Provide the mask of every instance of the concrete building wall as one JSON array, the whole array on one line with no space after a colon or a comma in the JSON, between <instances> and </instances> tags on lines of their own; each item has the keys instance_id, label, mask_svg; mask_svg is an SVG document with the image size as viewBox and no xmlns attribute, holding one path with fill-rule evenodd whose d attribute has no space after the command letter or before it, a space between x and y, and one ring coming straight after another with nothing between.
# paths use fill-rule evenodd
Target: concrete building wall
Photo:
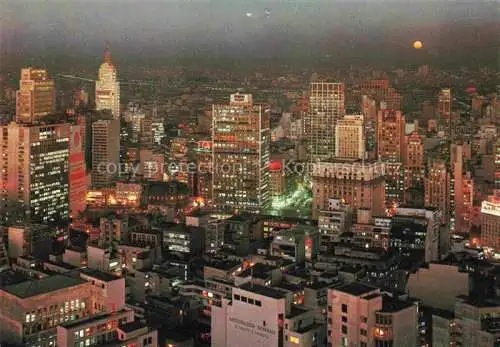
<instances>
[{"instance_id":1,"label":"concrete building wall","mask_svg":"<svg viewBox=\"0 0 500 347\"><path fill-rule=\"evenodd\" d=\"M410 296L423 300L423 305L452 311L455 305L455 299L457 295L468 295L468 274L459 272L456 266L437 264L430 263L428 269L424 268L420 268L417 273L410 275L407 286L408 290Z\"/></svg>"}]
</instances>

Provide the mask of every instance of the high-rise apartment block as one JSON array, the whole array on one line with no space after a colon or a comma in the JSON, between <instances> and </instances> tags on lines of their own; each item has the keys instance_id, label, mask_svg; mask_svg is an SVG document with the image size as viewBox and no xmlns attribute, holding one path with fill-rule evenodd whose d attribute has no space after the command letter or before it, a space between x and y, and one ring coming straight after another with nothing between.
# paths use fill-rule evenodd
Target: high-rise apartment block
<instances>
[{"instance_id":1,"label":"high-rise apartment block","mask_svg":"<svg viewBox=\"0 0 500 347\"><path fill-rule=\"evenodd\" d=\"M449 171L444 163L440 161L431 164L429 171L425 180L425 206L435 208L441 211L442 215L442 223L449 223L450 219L450 175Z\"/></svg>"},{"instance_id":2,"label":"high-rise apartment block","mask_svg":"<svg viewBox=\"0 0 500 347\"><path fill-rule=\"evenodd\" d=\"M354 209L362 208L372 210L374 215L383 215L385 211L385 171L384 164L379 162L366 162L354 160L337 161L333 162L320 162L313 165L313 216L317 217L319 212L323 210L328 210L330 198L335 198L342 199Z\"/></svg>"},{"instance_id":3,"label":"high-rise apartment block","mask_svg":"<svg viewBox=\"0 0 500 347\"><path fill-rule=\"evenodd\" d=\"M335 156L335 135L337 122L344 117L344 83L338 83L316 82L311 84L309 108L309 112L306 118L306 136L309 144L310 156L312 161L327 159Z\"/></svg>"},{"instance_id":4,"label":"high-rise apartment block","mask_svg":"<svg viewBox=\"0 0 500 347\"><path fill-rule=\"evenodd\" d=\"M71 125L70 128L69 165L69 193L70 215L75 216L86 208L86 195L89 183L86 170L85 155L85 119L79 116L77 124Z\"/></svg>"},{"instance_id":5,"label":"high-rise apartment block","mask_svg":"<svg viewBox=\"0 0 500 347\"><path fill-rule=\"evenodd\" d=\"M364 124L364 119L362 115L346 115L345 117L337 122L335 134L335 157L339 158L360 159L365 159L365 147Z\"/></svg>"},{"instance_id":6,"label":"high-rise apartment block","mask_svg":"<svg viewBox=\"0 0 500 347\"><path fill-rule=\"evenodd\" d=\"M378 111L377 137L378 155L380 160L391 162L402 162L402 157L404 152L405 136L405 126L406 128L405 118L399 110L386 109Z\"/></svg>"},{"instance_id":7,"label":"high-rise apartment block","mask_svg":"<svg viewBox=\"0 0 500 347\"><path fill-rule=\"evenodd\" d=\"M492 299L471 297L462 295L457 298L453 312L442 310L433 313L432 318L432 346L473 346L484 347L497 346L500 339L500 333L498 328L499 322L500 306L498 300Z\"/></svg>"},{"instance_id":8,"label":"high-rise apartment block","mask_svg":"<svg viewBox=\"0 0 500 347\"><path fill-rule=\"evenodd\" d=\"M96 90L95 94L96 110L110 110L115 120L120 118L120 86L117 77L117 70L115 66L112 62L110 53L108 49L105 50L105 62L100 66L99 73L99 78L96 82Z\"/></svg>"},{"instance_id":9,"label":"high-rise apartment block","mask_svg":"<svg viewBox=\"0 0 500 347\"><path fill-rule=\"evenodd\" d=\"M213 174L212 178L213 204L217 209L228 210L237 210L260 211L269 204L269 157L270 137L269 108L263 105L257 105L253 103L251 94L232 94L229 105L213 105L212 129L213 151Z\"/></svg>"},{"instance_id":10,"label":"high-rise apartment block","mask_svg":"<svg viewBox=\"0 0 500 347\"><path fill-rule=\"evenodd\" d=\"M3 169L0 174L2 190L0 191L1 207L5 212L0 213L5 221L16 222L21 220L42 223L57 222L67 220L69 216L69 177L68 173L70 124L24 125L12 122L8 125L0 127L0 155Z\"/></svg>"},{"instance_id":11,"label":"high-rise apartment block","mask_svg":"<svg viewBox=\"0 0 500 347\"><path fill-rule=\"evenodd\" d=\"M423 140L425 139L417 131L413 131L410 135L406 137L406 147L404 159L405 178L404 182L405 194L405 201L415 201L416 197L412 192L412 190L423 190L424 185L425 169L424 144Z\"/></svg>"},{"instance_id":12,"label":"high-rise apartment block","mask_svg":"<svg viewBox=\"0 0 500 347\"><path fill-rule=\"evenodd\" d=\"M196 191L197 195L207 200L211 200L212 198L212 141L199 141L198 146L196 150L197 164L198 168L196 187Z\"/></svg>"},{"instance_id":13,"label":"high-rise apartment block","mask_svg":"<svg viewBox=\"0 0 500 347\"><path fill-rule=\"evenodd\" d=\"M16 94L16 122L29 123L36 122L55 111L55 88L54 81L50 79L47 70L30 68L25 68L21 70L21 76L19 89Z\"/></svg>"},{"instance_id":14,"label":"high-rise apartment block","mask_svg":"<svg viewBox=\"0 0 500 347\"><path fill-rule=\"evenodd\" d=\"M496 189L500 189L500 137L499 137L496 142L494 146L495 166L495 187Z\"/></svg>"},{"instance_id":15,"label":"high-rise apartment block","mask_svg":"<svg viewBox=\"0 0 500 347\"><path fill-rule=\"evenodd\" d=\"M405 143L405 118L399 110L387 109L378 110L377 129L377 138L378 158L387 163L386 195L388 203L401 203L404 198L404 170L402 166Z\"/></svg>"},{"instance_id":16,"label":"high-rise apartment block","mask_svg":"<svg viewBox=\"0 0 500 347\"><path fill-rule=\"evenodd\" d=\"M440 119L449 119L451 116L451 110L452 98L451 89L447 88L448 89L443 89L439 92L438 99L438 110Z\"/></svg>"},{"instance_id":17,"label":"high-rise apartment block","mask_svg":"<svg viewBox=\"0 0 500 347\"><path fill-rule=\"evenodd\" d=\"M412 347L417 345L418 340L418 309L415 303L399 301L395 299L381 294L380 289L360 283L354 282L328 291L328 345L341 347L356 346L362 347L377 346L399 346Z\"/></svg>"},{"instance_id":18,"label":"high-rise apartment block","mask_svg":"<svg viewBox=\"0 0 500 347\"><path fill-rule=\"evenodd\" d=\"M500 252L500 190L496 190L494 195L490 196L487 200L482 202L481 211L481 245L484 247L488 247Z\"/></svg>"},{"instance_id":19,"label":"high-rise apartment block","mask_svg":"<svg viewBox=\"0 0 500 347\"><path fill-rule=\"evenodd\" d=\"M119 120L101 120L97 121L92 124L92 187L103 187L111 185L116 177L118 172L120 155L120 127Z\"/></svg>"},{"instance_id":20,"label":"high-rise apartment block","mask_svg":"<svg viewBox=\"0 0 500 347\"><path fill-rule=\"evenodd\" d=\"M445 130L445 132L448 136L452 135L453 128L452 109L452 96L451 89L447 88L448 89L443 89L439 92L438 97L438 104L439 128Z\"/></svg>"}]
</instances>

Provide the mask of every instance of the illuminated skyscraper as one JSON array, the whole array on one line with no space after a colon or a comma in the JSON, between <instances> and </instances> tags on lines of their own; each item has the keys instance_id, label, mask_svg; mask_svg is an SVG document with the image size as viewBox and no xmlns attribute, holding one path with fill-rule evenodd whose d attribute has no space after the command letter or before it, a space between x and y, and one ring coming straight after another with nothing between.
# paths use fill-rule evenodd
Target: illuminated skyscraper
<instances>
[{"instance_id":1,"label":"illuminated skyscraper","mask_svg":"<svg viewBox=\"0 0 500 347\"><path fill-rule=\"evenodd\" d=\"M386 192L387 202L393 204L402 202L404 198L404 170L402 165L405 142L405 118L399 110L387 109L378 110L377 131L377 140L378 158L387 163L386 167L388 176L386 180Z\"/></svg>"},{"instance_id":2,"label":"illuminated skyscraper","mask_svg":"<svg viewBox=\"0 0 500 347\"><path fill-rule=\"evenodd\" d=\"M344 83L334 83L319 82L311 84L309 110L306 121L306 136L309 143L310 155L311 160L315 161L330 158L335 155L335 132L337 121L343 118L344 114Z\"/></svg>"},{"instance_id":3,"label":"illuminated skyscraper","mask_svg":"<svg viewBox=\"0 0 500 347\"><path fill-rule=\"evenodd\" d=\"M482 202L481 211L481 246L486 247L492 248L498 252L500 249L500 190L496 190L494 195L490 196L487 200Z\"/></svg>"},{"instance_id":4,"label":"illuminated skyscraper","mask_svg":"<svg viewBox=\"0 0 500 347\"><path fill-rule=\"evenodd\" d=\"M99 80L96 81L96 94L95 101L97 110L110 110L115 119L119 119L120 115L120 87L117 78L117 71L111 60L111 56L108 48L106 48L105 55L105 62L100 66L99 73Z\"/></svg>"},{"instance_id":5,"label":"illuminated skyscraper","mask_svg":"<svg viewBox=\"0 0 500 347\"><path fill-rule=\"evenodd\" d=\"M451 226L452 230L463 232L465 206L464 195L464 174L463 170L464 166L464 149L462 144L452 144L450 156L451 161L450 180L450 220L452 221Z\"/></svg>"},{"instance_id":6,"label":"illuminated skyscraper","mask_svg":"<svg viewBox=\"0 0 500 347\"><path fill-rule=\"evenodd\" d=\"M442 89L439 94L438 97L438 109L439 115L441 119L449 119L451 116L451 106L452 100L451 89Z\"/></svg>"},{"instance_id":7,"label":"illuminated skyscraper","mask_svg":"<svg viewBox=\"0 0 500 347\"><path fill-rule=\"evenodd\" d=\"M405 196L405 202L414 201L418 198L414 193L414 190L423 190L424 185L425 167L424 151L423 136L416 131L415 131L406 137L406 154L404 158L405 182L404 180Z\"/></svg>"},{"instance_id":8,"label":"illuminated skyscraper","mask_svg":"<svg viewBox=\"0 0 500 347\"><path fill-rule=\"evenodd\" d=\"M86 172L85 155L85 117L79 117L77 123L78 124L71 125L70 131L71 133L70 137L69 170L69 187L70 197L69 201L70 207L70 215L74 217L85 209L86 205L86 196L88 185L88 176Z\"/></svg>"},{"instance_id":9,"label":"illuminated skyscraper","mask_svg":"<svg viewBox=\"0 0 500 347\"><path fill-rule=\"evenodd\" d=\"M16 122L29 123L34 122L39 120L43 117L54 112L55 108L55 88L54 81L50 79L46 70L29 68L25 68L21 70L21 76L19 89L16 94Z\"/></svg>"},{"instance_id":10,"label":"illuminated skyscraper","mask_svg":"<svg viewBox=\"0 0 500 347\"><path fill-rule=\"evenodd\" d=\"M237 210L260 211L269 204L269 157L270 137L269 108L264 105L257 105L253 103L251 94L232 94L229 105L213 105L212 129L213 151L213 174L212 178L213 198L213 203L216 208L224 210Z\"/></svg>"},{"instance_id":11,"label":"illuminated skyscraper","mask_svg":"<svg viewBox=\"0 0 500 347\"><path fill-rule=\"evenodd\" d=\"M494 153L495 157L495 187L496 189L500 189L500 138L498 138L494 147L495 151Z\"/></svg>"},{"instance_id":12,"label":"illuminated skyscraper","mask_svg":"<svg viewBox=\"0 0 500 347\"><path fill-rule=\"evenodd\" d=\"M450 223L450 173L446 166L443 162L438 161L431 164L430 168L425 180L425 206L436 208L442 213L442 223Z\"/></svg>"},{"instance_id":13,"label":"illuminated skyscraper","mask_svg":"<svg viewBox=\"0 0 500 347\"><path fill-rule=\"evenodd\" d=\"M198 171L197 176L196 191L197 195L207 200L211 200L212 198L212 143L211 141L198 141L198 149L197 147L196 152Z\"/></svg>"},{"instance_id":14,"label":"illuminated skyscraper","mask_svg":"<svg viewBox=\"0 0 500 347\"><path fill-rule=\"evenodd\" d=\"M439 120L441 127L441 129L445 129L446 133L450 137L452 130L452 96L451 89L443 89L439 92L438 99L438 108Z\"/></svg>"},{"instance_id":15,"label":"illuminated skyscraper","mask_svg":"<svg viewBox=\"0 0 500 347\"><path fill-rule=\"evenodd\" d=\"M36 223L47 223L67 220L69 216L69 186L68 169L70 124L22 125L14 122L0 128L0 155L3 169L0 174L1 180L1 208L6 210L0 214L7 221L15 222L22 221L28 221Z\"/></svg>"},{"instance_id":16,"label":"illuminated skyscraper","mask_svg":"<svg viewBox=\"0 0 500 347\"><path fill-rule=\"evenodd\" d=\"M378 111L377 137L378 153L379 159L390 162L402 162L402 157L404 149L405 133L405 118L399 110L385 109Z\"/></svg>"},{"instance_id":17,"label":"illuminated skyscraper","mask_svg":"<svg viewBox=\"0 0 500 347\"><path fill-rule=\"evenodd\" d=\"M345 117L337 122L335 136L335 157L341 158L358 159L365 159L365 148L364 125L364 120L362 115L346 115Z\"/></svg>"},{"instance_id":18,"label":"illuminated skyscraper","mask_svg":"<svg viewBox=\"0 0 500 347\"><path fill-rule=\"evenodd\" d=\"M120 131L119 120L101 120L97 121L92 124L92 187L104 187L112 184L118 173L120 149Z\"/></svg>"}]
</instances>

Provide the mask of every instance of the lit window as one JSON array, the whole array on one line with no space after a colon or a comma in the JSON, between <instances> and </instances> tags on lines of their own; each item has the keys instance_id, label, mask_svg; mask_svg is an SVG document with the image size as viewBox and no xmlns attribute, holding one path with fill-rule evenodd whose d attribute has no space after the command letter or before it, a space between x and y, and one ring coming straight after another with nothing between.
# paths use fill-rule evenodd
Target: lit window
<instances>
[{"instance_id":1,"label":"lit window","mask_svg":"<svg viewBox=\"0 0 500 347\"><path fill-rule=\"evenodd\" d=\"M300 344L300 339L298 337L292 336L291 336L289 340L292 343L296 344Z\"/></svg>"}]
</instances>

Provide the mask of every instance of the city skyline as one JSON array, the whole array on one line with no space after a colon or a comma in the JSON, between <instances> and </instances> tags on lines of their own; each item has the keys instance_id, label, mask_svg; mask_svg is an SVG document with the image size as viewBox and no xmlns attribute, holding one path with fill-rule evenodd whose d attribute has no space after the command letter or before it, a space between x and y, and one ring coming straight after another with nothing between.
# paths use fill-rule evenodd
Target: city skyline
<instances>
[{"instance_id":1,"label":"city skyline","mask_svg":"<svg viewBox=\"0 0 500 347\"><path fill-rule=\"evenodd\" d=\"M469 2L389 0L347 1L195 0L2 1L0 6L0 346L10 347L500 347L500 74L497 68L497 3L482 1Z\"/></svg>"}]
</instances>

